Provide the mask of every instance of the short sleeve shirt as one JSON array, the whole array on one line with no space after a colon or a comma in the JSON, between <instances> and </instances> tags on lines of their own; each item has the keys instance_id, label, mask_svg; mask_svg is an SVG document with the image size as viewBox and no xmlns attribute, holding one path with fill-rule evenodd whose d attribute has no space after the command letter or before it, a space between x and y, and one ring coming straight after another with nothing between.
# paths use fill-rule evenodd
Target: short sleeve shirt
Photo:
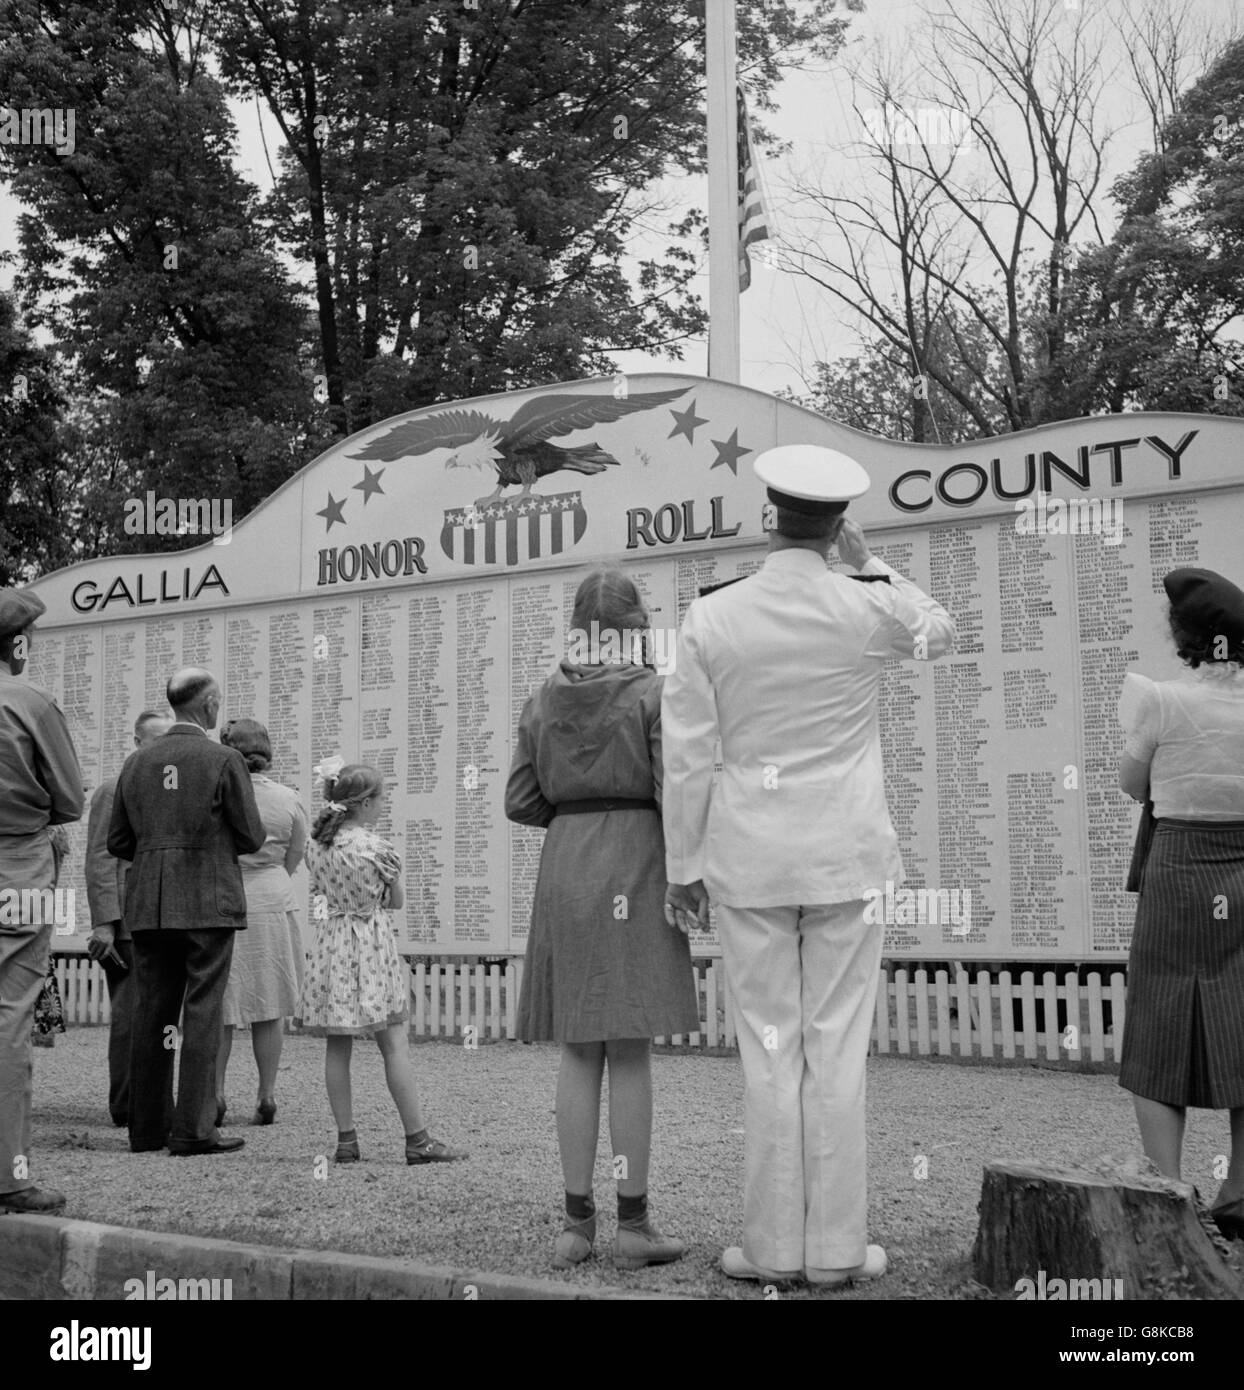
<instances>
[{"instance_id":1,"label":"short sleeve shirt","mask_svg":"<svg viewBox=\"0 0 1244 1390\"><path fill-rule=\"evenodd\" d=\"M1150 767L1150 793L1156 818L1244 820L1244 673L1234 662L1202 666L1175 681L1157 682L1135 672L1125 675L1119 703L1119 719L1125 734L1124 752Z\"/></svg>"}]
</instances>

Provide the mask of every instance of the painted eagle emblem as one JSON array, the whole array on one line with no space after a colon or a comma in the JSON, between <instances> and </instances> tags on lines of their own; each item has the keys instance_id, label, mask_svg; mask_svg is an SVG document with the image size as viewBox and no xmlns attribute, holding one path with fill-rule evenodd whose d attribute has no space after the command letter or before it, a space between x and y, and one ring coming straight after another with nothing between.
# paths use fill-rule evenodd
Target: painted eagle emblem
<instances>
[{"instance_id":1,"label":"painted eagle emblem","mask_svg":"<svg viewBox=\"0 0 1244 1390\"><path fill-rule=\"evenodd\" d=\"M611 423L633 413L654 409L680 398L690 387L643 393L616 398L612 395L563 394L532 397L505 422L478 410L451 409L398 424L351 456L364 461L392 461L448 449L445 468L464 467L496 472L496 487L491 494L474 502L480 509L496 501L507 487L520 486L519 498L529 495L536 479L564 470L592 476L620 462L594 442L570 448L550 441L601 424Z\"/></svg>"}]
</instances>

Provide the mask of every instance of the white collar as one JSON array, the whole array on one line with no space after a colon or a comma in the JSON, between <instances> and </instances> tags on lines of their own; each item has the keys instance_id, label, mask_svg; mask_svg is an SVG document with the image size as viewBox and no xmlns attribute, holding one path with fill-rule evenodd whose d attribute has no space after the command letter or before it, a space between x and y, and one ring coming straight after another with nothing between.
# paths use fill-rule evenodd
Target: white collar
<instances>
[{"instance_id":1,"label":"white collar","mask_svg":"<svg viewBox=\"0 0 1244 1390\"><path fill-rule=\"evenodd\" d=\"M773 566L784 568L808 569L818 573L828 572L829 568L828 561L815 551L804 547L790 547L768 553L764 562L765 567Z\"/></svg>"}]
</instances>

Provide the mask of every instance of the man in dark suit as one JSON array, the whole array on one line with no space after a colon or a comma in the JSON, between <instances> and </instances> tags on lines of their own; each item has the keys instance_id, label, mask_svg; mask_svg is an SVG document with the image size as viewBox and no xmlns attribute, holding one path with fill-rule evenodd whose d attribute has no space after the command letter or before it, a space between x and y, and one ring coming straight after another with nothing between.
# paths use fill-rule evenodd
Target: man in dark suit
<instances>
[{"instance_id":1,"label":"man in dark suit","mask_svg":"<svg viewBox=\"0 0 1244 1390\"><path fill-rule=\"evenodd\" d=\"M124 921L124 883L129 864L108 854L107 843L119 773L105 779L96 789L90 800L87 847L84 868L92 928L87 950L91 959L100 963L107 979L110 1003L109 1062L109 1109L115 1126L128 1126L130 1050L134 992L131 934ZM134 747L143 748L165 734L173 720L149 709L140 714L134 725Z\"/></svg>"},{"instance_id":2,"label":"man in dark suit","mask_svg":"<svg viewBox=\"0 0 1244 1390\"><path fill-rule=\"evenodd\" d=\"M170 679L166 694L176 719L165 736L130 756L118 779L107 846L112 855L133 862L126 881L125 917L132 934L136 994L132 1027L129 1121L131 1150L141 1152L167 1148L177 1155L219 1153L241 1148L243 1139L223 1139L215 1125L215 1064L222 1033L222 1006L236 931L246 927L246 905L238 854L258 851L267 838L242 755L207 738L206 731L217 727L221 690L209 671L188 667ZM173 1103L173 1055L181 1048L176 1107ZM179 1010L185 1031L178 1035Z\"/></svg>"}]
</instances>

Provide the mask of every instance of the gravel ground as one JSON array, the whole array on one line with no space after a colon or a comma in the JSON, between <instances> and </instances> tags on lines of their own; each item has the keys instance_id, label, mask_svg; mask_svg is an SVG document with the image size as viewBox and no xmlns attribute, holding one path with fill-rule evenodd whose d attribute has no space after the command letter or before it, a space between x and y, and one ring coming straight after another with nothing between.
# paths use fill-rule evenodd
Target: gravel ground
<instances>
[{"instance_id":1,"label":"gravel ground","mask_svg":"<svg viewBox=\"0 0 1244 1390\"><path fill-rule=\"evenodd\" d=\"M235 1155L185 1159L129 1152L125 1132L111 1127L106 1110L106 1029L77 1028L58 1038L54 1050L35 1049L35 1180L67 1192L69 1218L265 1243L410 1258L438 1265L714 1298L761 1298L762 1286L728 1280L716 1267L722 1247L741 1240L743 1140L742 1075L736 1056L654 1055L655 1136L650 1200L656 1225L686 1241L689 1253L673 1265L628 1275L614 1269L607 1107L603 1105L595 1194L602 1217L595 1258L566 1274L551 1270L547 1260L560 1224L562 1194L553 1109L558 1050L555 1045L487 1044L472 1052L446 1040L411 1047L432 1133L471 1151L463 1164L409 1168L404 1163L402 1135L374 1045L355 1043L354 1096L363 1163L317 1169L317 1156L332 1156L336 1135L322 1082L323 1041L288 1036L277 1090L278 1122L269 1128L250 1127L256 1075L247 1037L239 1034L230 1067L228 1132L246 1137L247 1147ZM781 1298L850 1300L989 1297L970 1281L969 1260L984 1160L1009 1157L1062 1165L1087 1153L1138 1151L1130 1098L1110 1075L875 1056L869 1063L870 1239L887 1247L891 1271L883 1281L844 1292L783 1287ZM1228 1148L1226 1113L1191 1111L1183 1175L1212 1199L1214 1159Z\"/></svg>"}]
</instances>

